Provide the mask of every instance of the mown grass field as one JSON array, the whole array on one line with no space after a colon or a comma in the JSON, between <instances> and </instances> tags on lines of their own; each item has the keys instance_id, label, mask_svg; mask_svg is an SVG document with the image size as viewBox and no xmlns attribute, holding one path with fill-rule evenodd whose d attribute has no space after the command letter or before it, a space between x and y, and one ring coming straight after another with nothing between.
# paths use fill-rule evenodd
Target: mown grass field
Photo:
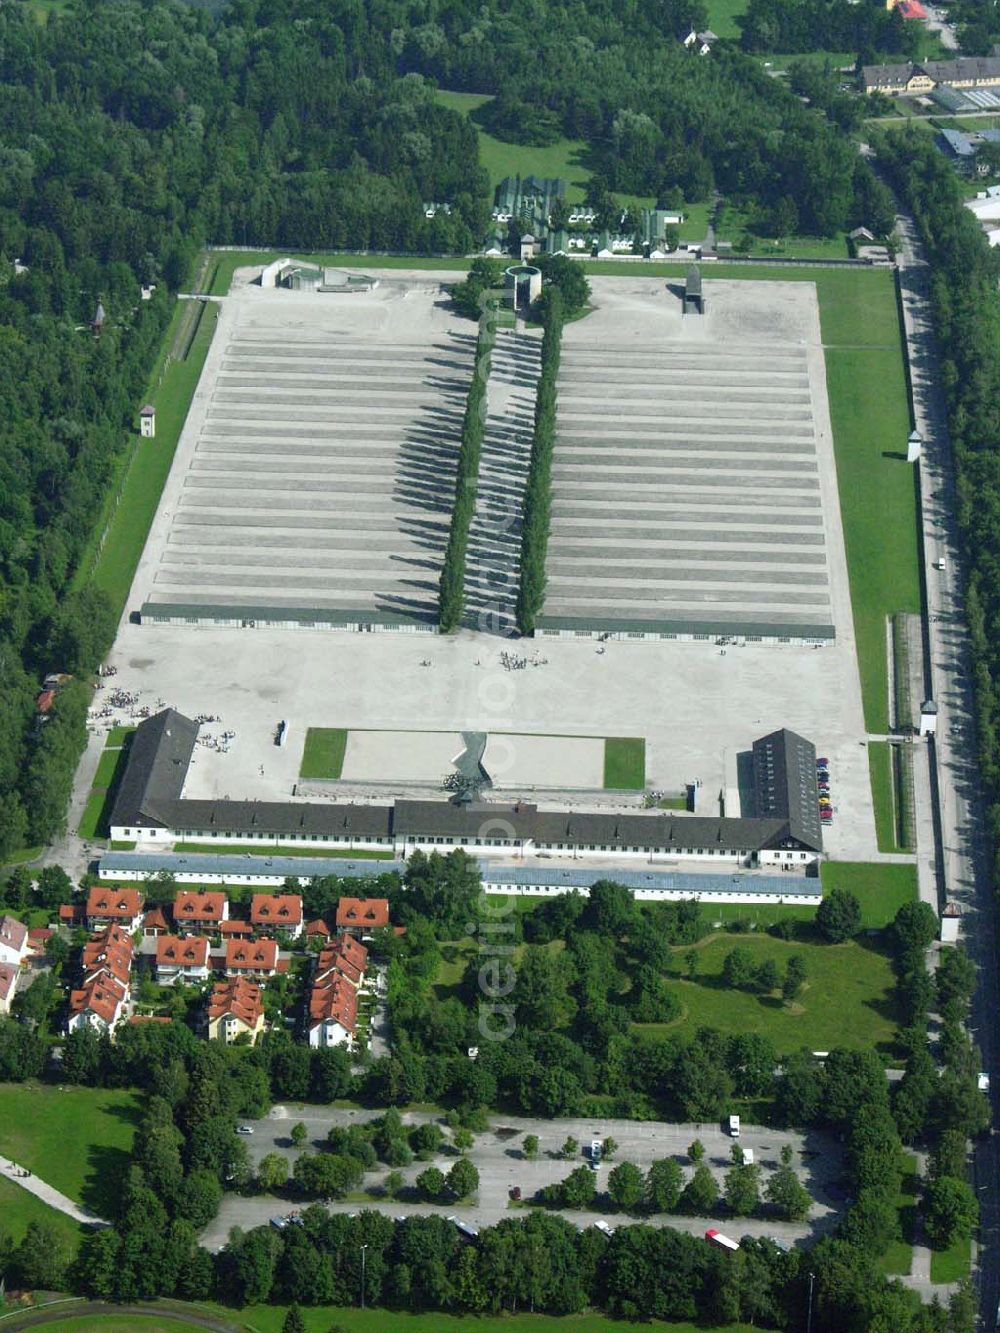
<instances>
[{"instance_id":1,"label":"mown grass field","mask_svg":"<svg viewBox=\"0 0 1000 1333\"><path fill-rule=\"evenodd\" d=\"M719 933L705 938L695 948L699 961L695 980L687 979L686 947L673 952L669 974L673 979L671 987L683 1006L683 1017L670 1024L633 1024L635 1032L659 1038L671 1032L688 1036L704 1025L728 1034L753 1032L769 1036L780 1055L802 1048L827 1049L836 1046L878 1050L886 1055L892 1052L898 1019L891 993L894 979L888 953L865 938L836 946L800 940L785 941L759 934ZM790 956L798 954L806 962L807 982L799 1000L787 1006L778 994L764 996L727 987L721 978L725 956L738 947L747 950L757 966L771 958L782 976Z\"/></svg>"},{"instance_id":2,"label":"mown grass field","mask_svg":"<svg viewBox=\"0 0 1000 1333\"><path fill-rule=\"evenodd\" d=\"M707 8L708 16L708 28L721 38L738 39L742 30L735 20L747 11L747 0L708 0Z\"/></svg>"},{"instance_id":3,"label":"mown grass field","mask_svg":"<svg viewBox=\"0 0 1000 1333\"><path fill-rule=\"evenodd\" d=\"M117 1202L116 1184L120 1170L127 1166L139 1110L138 1097L130 1091L28 1084L0 1084L0 1154L28 1168L48 1184L102 1216L111 1217Z\"/></svg>"},{"instance_id":4,"label":"mown grass field","mask_svg":"<svg viewBox=\"0 0 1000 1333\"><path fill-rule=\"evenodd\" d=\"M916 867L912 865L841 862L824 862L821 867L821 878L825 894L837 887L847 889L857 897L861 906L863 926L868 929L883 928L891 922L902 905L915 899L917 895Z\"/></svg>"},{"instance_id":5,"label":"mown grass field","mask_svg":"<svg viewBox=\"0 0 1000 1333\"><path fill-rule=\"evenodd\" d=\"M891 1241L879 1259L879 1266L882 1272L889 1276L905 1276L911 1272L913 1243L916 1225L917 1161L912 1155L906 1154L904 1160L904 1171L896 1203L901 1237Z\"/></svg>"},{"instance_id":6,"label":"mown grass field","mask_svg":"<svg viewBox=\"0 0 1000 1333\"><path fill-rule=\"evenodd\" d=\"M640 737L605 738L604 767L603 785L605 789L630 790L641 790L645 785L645 740Z\"/></svg>"},{"instance_id":7,"label":"mown grass field","mask_svg":"<svg viewBox=\"0 0 1000 1333\"><path fill-rule=\"evenodd\" d=\"M563 177L567 182L567 201L571 203L582 202L590 173L586 160L588 149L586 142L563 139L544 147L511 144L497 139L477 124L480 160L489 175L491 187L495 188L505 176L518 174L523 176L532 174L545 177ZM493 99L492 95L438 90L435 101L468 117Z\"/></svg>"},{"instance_id":8,"label":"mown grass field","mask_svg":"<svg viewBox=\"0 0 1000 1333\"><path fill-rule=\"evenodd\" d=\"M172 361L163 371L165 359L182 320L187 303L178 301L163 340L163 349L150 379L145 399L156 407L156 437L137 440L126 474L121 499L110 520L107 537L99 555L82 559L76 581L78 585L91 581L107 593L115 608L123 609L137 567L217 323L218 306L206 304L186 359ZM97 525L95 541L99 540L103 525ZM157 385L162 370L162 381Z\"/></svg>"},{"instance_id":9,"label":"mown grass field","mask_svg":"<svg viewBox=\"0 0 1000 1333\"><path fill-rule=\"evenodd\" d=\"M948 1249L940 1251L931 1250L930 1275L932 1283L941 1284L959 1282L969 1277L971 1265L971 1236L959 1236Z\"/></svg>"},{"instance_id":10,"label":"mown grass field","mask_svg":"<svg viewBox=\"0 0 1000 1333\"><path fill-rule=\"evenodd\" d=\"M337 779L341 776L348 734L346 729L311 728L307 732L299 774L300 778L325 779Z\"/></svg>"}]
</instances>

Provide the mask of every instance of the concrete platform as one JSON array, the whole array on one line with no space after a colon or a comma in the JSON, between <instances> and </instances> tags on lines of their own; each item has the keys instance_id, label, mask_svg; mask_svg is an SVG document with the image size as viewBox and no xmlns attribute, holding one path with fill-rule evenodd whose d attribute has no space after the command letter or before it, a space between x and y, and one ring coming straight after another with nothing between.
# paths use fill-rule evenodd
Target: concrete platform
<instances>
[{"instance_id":1,"label":"concrete platform","mask_svg":"<svg viewBox=\"0 0 1000 1333\"><path fill-rule=\"evenodd\" d=\"M345 302L335 294L299 293L238 284L226 302L133 591L154 615L159 607L188 608L195 620L214 614L231 624L235 608L243 617L280 623L282 616L340 613L361 623L406 622L431 626L436 618L437 583L449 524L461 419L474 353L474 330L451 314L439 282L390 277L376 289Z\"/></svg>"}]
</instances>

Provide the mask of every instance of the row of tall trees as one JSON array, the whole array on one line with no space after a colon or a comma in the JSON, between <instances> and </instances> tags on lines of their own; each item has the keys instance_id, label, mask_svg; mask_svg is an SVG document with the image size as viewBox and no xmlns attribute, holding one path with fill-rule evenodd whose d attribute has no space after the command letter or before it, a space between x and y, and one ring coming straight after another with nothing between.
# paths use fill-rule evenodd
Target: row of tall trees
<instances>
[{"instance_id":1,"label":"row of tall trees","mask_svg":"<svg viewBox=\"0 0 1000 1333\"><path fill-rule=\"evenodd\" d=\"M481 1230L474 1240L462 1238L453 1223L440 1214L394 1219L380 1212L330 1213L318 1204L303 1209L300 1225L278 1230L268 1226L232 1230L228 1244L214 1257L196 1246L184 1224L167 1221L159 1252L150 1255L136 1292L179 1291L196 1300L210 1294L239 1307L270 1302L308 1306L376 1306L419 1311L569 1315L590 1307L620 1318L697 1321L711 1327L736 1320L781 1331L804 1328L808 1318L817 1333L840 1333L845 1329L890 1329L895 1333L971 1333L975 1307L968 1289L960 1289L947 1305L922 1306L918 1295L880 1273L873 1257L841 1239L826 1239L808 1252L781 1249L772 1239L745 1237L736 1253L723 1252L684 1232L641 1224L618 1226L610 1237L594 1227L579 1229L560 1217L537 1211ZM106 1299L122 1285L114 1268L113 1233L102 1233L86 1243L75 1277L78 1290ZM145 1201L134 1195L129 1216L142 1236L149 1228L137 1206Z\"/></svg>"},{"instance_id":2,"label":"row of tall trees","mask_svg":"<svg viewBox=\"0 0 1000 1333\"><path fill-rule=\"evenodd\" d=\"M562 295L556 285L547 288L542 318L544 327L536 395L534 429L524 501L520 558L520 579L516 609L517 625L522 634L531 634L543 605L546 585L545 568L551 517L551 489L552 463L556 437L557 385L564 314Z\"/></svg>"}]
</instances>

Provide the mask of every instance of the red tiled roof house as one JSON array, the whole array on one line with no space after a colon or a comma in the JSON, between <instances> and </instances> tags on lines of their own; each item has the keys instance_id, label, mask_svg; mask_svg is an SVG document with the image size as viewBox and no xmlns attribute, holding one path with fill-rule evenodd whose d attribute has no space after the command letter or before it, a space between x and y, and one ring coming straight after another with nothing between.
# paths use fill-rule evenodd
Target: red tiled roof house
<instances>
[{"instance_id":1,"label":"red tiled roof house","mask_svg":"<svg viewBox=\"0 0 1000 1333\"><path fill-rule=\"evenodd\" d=\"M141 927L143 912L143 895L139 890L125 887L104 887L98 886L91 889L88 895L86 910L86 922L88 930L99 930L113 923L119 924L131 934Z\"/></svg>"},{"instance_id":2,"label":"red tiled roof house","mask_svg":"<svg viewBox=\"0 0 1000 1333\"><path fill-rule=\"evenodd\" d=\"M261 893L253 895L251 906L250 922L257 931L281 931L294 939L301 934L303 927L303 904L301 895L291 894L270 895Z\"/></svg>"},{"instance_id":3,"label":"red tiled roof house","mask_svg":"<svg viewBox=\"0 0 1000 1333\"><path fill-rule=\"evenodd\" d=\"M338 935L353 934L365 938L370 936L376 930L386 928L389 923L389 904L387 899L376 898L358 899L345 897L340 899L337 907L336 926Z\"/></svg>"},{"instance_id":4,"label":"red tiled roof house","mask_svg":"<svg viewBox=\"0 0 1000 1333\"><path fill-rule=\"evenodd\" d=\"M210 995L207 1012L208 1034L210 1039L218 1039L230 1043L243 1034L248 1035L250 1044L255 1044L264 1027L264 1011L261 987L239 976L216 983Z\"/></svg>"},{"instance_id":5,"label":"red tiled roof house","mask_svg":"<svg viewBox=\"0 0 1000 1333\"><path fill-rule=\"evenodd\" d=\"M160 985L173 985L179 980L187 983L205 980L209 977L209 962L210 940L203 936L162 936L157 939L156 956L156 979Z\"/></svg>"}]
</instances>

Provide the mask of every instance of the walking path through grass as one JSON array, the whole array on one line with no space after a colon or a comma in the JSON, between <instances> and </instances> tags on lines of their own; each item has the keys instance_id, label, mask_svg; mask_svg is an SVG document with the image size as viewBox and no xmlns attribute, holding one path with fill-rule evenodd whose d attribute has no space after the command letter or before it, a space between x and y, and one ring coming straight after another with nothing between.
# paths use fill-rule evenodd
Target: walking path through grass
<instances>
[{"instance_id":1,"label":"walking path through grass","mask_svg":"<svg viewBox=\"0 0 1000 1333\"><path fill-rule=\"evenodd\" d=\"M85 1225L103 1227L111 1224L90 1210L79 1205L32 1173L28 1173L25 1168L7 1158L0 1156L0 1172L5 1180L10 1180L39 1199L50 1207L68 1216L77 1222Z\"/></svg>"},{"instance_id":2,"label":"walking path through grass","mask_svg":"<svg viewBox=\"0 0 1000 1333\"><path fill-rule=\"evenodd\" d=\"M20 1084L0 1084L0 1153L37 1174L61 1196L98 1216L112 1216L117 1205L117 1185L120 1170L127 1166L139 1112L137 1096L132 1091L59 1086L31 1082ZM13 1179L10 1173L0 1169L0 1178Z\"/></svg>"}]
</instances>

